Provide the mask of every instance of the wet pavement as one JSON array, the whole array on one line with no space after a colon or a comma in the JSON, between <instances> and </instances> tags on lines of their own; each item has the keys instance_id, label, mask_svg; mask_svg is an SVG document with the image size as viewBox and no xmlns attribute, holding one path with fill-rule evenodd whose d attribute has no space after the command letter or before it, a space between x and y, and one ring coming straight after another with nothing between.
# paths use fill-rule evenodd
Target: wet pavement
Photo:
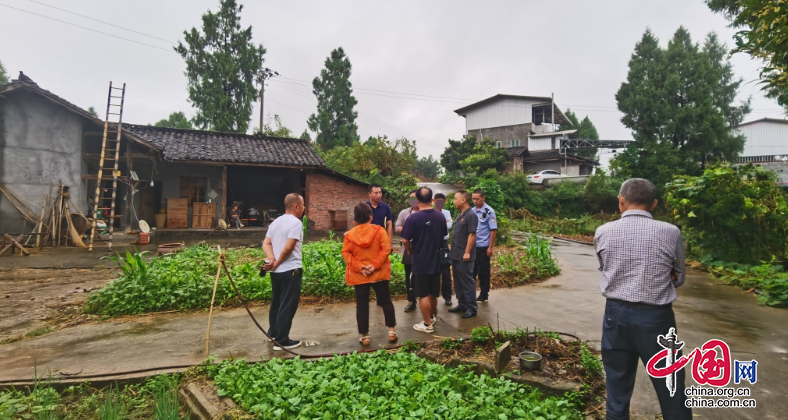
<instances>
[{"instance_id":1,"label":"wet pavement","mask_svg":"<svg viewBox=\"0 0 788 420\"><path fill-rule=\"evenodd\" d=\"M84 375L198 363L204 359L207 312L175 313L131 317L65 329L52 334L0 347L0 380L32 378L34 368L60 373ZM725 340L732 350L733 360L758 360L758 382L750 387L757 404L755 409L695 409L694 413L702 418L727 419L788 419L788 374L788 310L768 308L758 304L754 296L734 287L718 284L700 272L691 272L684 287L679 289L679 299L675 305L679 338L686 342L685 353L713 338ZM491 291L489 303L480 304L479 317L467 319L448 313L442 301L434 335L416 332L410 326L420 320L419 312L403 313L404 301L395 302L400 344L406 340L468 335L474 327L489 324L503 328L528 327L574 334L598 348L604 309L604 299L599 293L599 274L592 246L555 240L555 250L562 267L561 275L537 285ZM315 347L300 347L299 352L309 354L359 350L354 304L301 306L297 314L291 336L304 341L319 342ZM218 358L239 357L255 359L287 355L281 352L274 352L242 308L215 312L212 325L210 353ZM659 411L655 393L645 370L641 365L632 402L632 412L639 418L653 418ZM372 347L388 345L382 312L371 302L371 325ZM267 306L251 309L261 325L267 326ZM688 385L695 383L688 376Z\"/></svg>"}]
</instances>

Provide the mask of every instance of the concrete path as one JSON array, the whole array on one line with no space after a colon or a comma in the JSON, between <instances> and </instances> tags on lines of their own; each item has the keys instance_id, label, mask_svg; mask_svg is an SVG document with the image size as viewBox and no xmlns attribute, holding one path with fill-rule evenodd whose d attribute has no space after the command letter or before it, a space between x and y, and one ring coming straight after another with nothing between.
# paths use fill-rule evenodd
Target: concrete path
<instances>
[{"instance_id":1,"label":"concrete path","mask_svg":"<svg viewBox=\"0 0 788 420\"><path fill-rule=\"evenodd\" d=\"M32 378L33 369L87 375L202 362L204 356L207 313L177 314L173 313L130 318L74 327L41 337L0 347L0 380ZM686 348L693 349L714 338L725 340L731 346L733 359L758 361L758 383L750 387L758 406L754 409L697 409L693 412L703 418L726 419L788 419L788 362L788 310L763 307L756 302L755 297L734 287L717 284L702 273L690 273L675 305L680 339L686 342ZM604 310L604 299L599 295L597 261L592 247L556 240L556 252L563 270L560 276L538 285L492 291L490 302L481 305L478 317L465 320L446 312L446 307L440 302L440 318L434 336L465 336L475 327L489 323L502 328L528 327L574 334L598 347ZM296 339L320 342L316 347L301 347L303 353L326 353L358 349L354 304L306 306L299 309L291 336ZM267 358L286 354L280 352L274 353L242 308L214 313L211 341L211 354L220 357ZM645 371L641 365L631 408L638 417L653 418L659 411L655 393ZM403 313L404 301L395 302L400 342L411 339L428 339L432 336L414 331L410 326L420 320L419 313ZM387 344L382 312L371 304L371 331L373 347ZM263 326L267 326L267 307L252 310Z\"/></svg>"}]
</instances>

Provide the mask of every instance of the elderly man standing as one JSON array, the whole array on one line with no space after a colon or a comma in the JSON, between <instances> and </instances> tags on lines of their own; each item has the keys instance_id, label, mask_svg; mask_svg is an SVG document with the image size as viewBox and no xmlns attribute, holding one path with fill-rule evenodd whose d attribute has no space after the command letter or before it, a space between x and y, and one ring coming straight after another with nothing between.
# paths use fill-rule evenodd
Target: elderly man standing
<instances>
[{"instance_id":1,"label":"elderly man standing","mask_svg":"<svg viewBox=\"0 0 788 420\"><path fill-rule=\"evenodd\" d=\"M603 324L602 355L606 376L607 398L607 419L629 419L630 399L634 388L638 359L645 365L648 360L663 349L657 342L658 336L667 334L676 324L672 303L677 298L676 289L685 281L685 257L682 237L678 228L670 224L653 220L651 212L657 205L655 185L648 180L633 178L623 183L618 198L622 219L604 225L597 229L594 242L600 264L602 293L607 299ZM664 379L651 378L665 419L692 419L691 409L685 407L684 383L686 374L683 369L676 372L675 394L671 396ZM664 367L663 361L657 367Z\"/></svg>"},{"instance_id":2,"label":"elderly man standing","mask_svg":"<svg viewBox=\"0 0 788 420\"><path fill-rule=\"evenodd\" d=\"M269 264L264 264L264 270L271 272L272 298L269 313L269 335L275 339L276 343L273 349L277 351L299 347L302 343L289 337L293 319L297 310L300 298L303 272L302 267L302 259L303 225L301 219L305 210L303 197L298 194L292 193L285 197L285 202L286 213L278 218L270 225L263 243L263 249Z\"/></svg>"}]
</instances>

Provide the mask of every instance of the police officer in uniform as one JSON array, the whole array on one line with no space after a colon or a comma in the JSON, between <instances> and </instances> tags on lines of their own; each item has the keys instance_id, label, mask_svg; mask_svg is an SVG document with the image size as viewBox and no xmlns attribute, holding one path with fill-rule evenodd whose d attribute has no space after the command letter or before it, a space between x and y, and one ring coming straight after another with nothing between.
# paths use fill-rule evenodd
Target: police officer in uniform
<instances>
[{"instance_id":1,"label":"police officer in uniform","mask_svg":"<svg viewBox=\"0 0 788 420\"><path fill-rule=\"evenodd\" d=\"M490 283L491 275L491 258L495 244L497 229L496 215L493 209L485 203L485 192L481 189L475 189L472 194L472 200L474 204L474 210L478 218L478 224L476 236L476 260L474 266L474 278L478 277L480 293L476 301L482 303L487 302L489 298Z\"/></svg>"}]
</instances>

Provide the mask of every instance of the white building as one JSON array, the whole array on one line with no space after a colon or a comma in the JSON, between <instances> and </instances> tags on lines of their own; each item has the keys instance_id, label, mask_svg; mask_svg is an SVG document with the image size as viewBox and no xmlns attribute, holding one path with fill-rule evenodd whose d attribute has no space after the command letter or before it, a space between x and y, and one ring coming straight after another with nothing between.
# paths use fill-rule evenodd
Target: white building
<instances>
[{"instance_id":1,"label":"white building","mask_svg":"<svg viewBox=\"0 0 788 420\"><path fill-rule=\"evenodd\" d=\"M513 162L506 172L533 172L549 169L572 175L590 175L597 162L591 159L564 153L560 149L560 139L577 138L576 130L556 131L559 124L572 124L550 97L499 94L454 111L466 119L466 135L475 135L478 139L489 138L498 146L506 149L513 156Z\"/></svg>"},{"instance_id":2,"label":"white building","mask_svg":"<svg viewBox=\"0 0 788 420\"><path fill-rule=\"evenodd\" d=\"M778 176L778 184L788 186L788 119L763 118L758 120L743 123L738 126L738 132L746 137L744 149L739 158L739 163L754 163L776 172Z\"/></svg>"}]
</instances>

